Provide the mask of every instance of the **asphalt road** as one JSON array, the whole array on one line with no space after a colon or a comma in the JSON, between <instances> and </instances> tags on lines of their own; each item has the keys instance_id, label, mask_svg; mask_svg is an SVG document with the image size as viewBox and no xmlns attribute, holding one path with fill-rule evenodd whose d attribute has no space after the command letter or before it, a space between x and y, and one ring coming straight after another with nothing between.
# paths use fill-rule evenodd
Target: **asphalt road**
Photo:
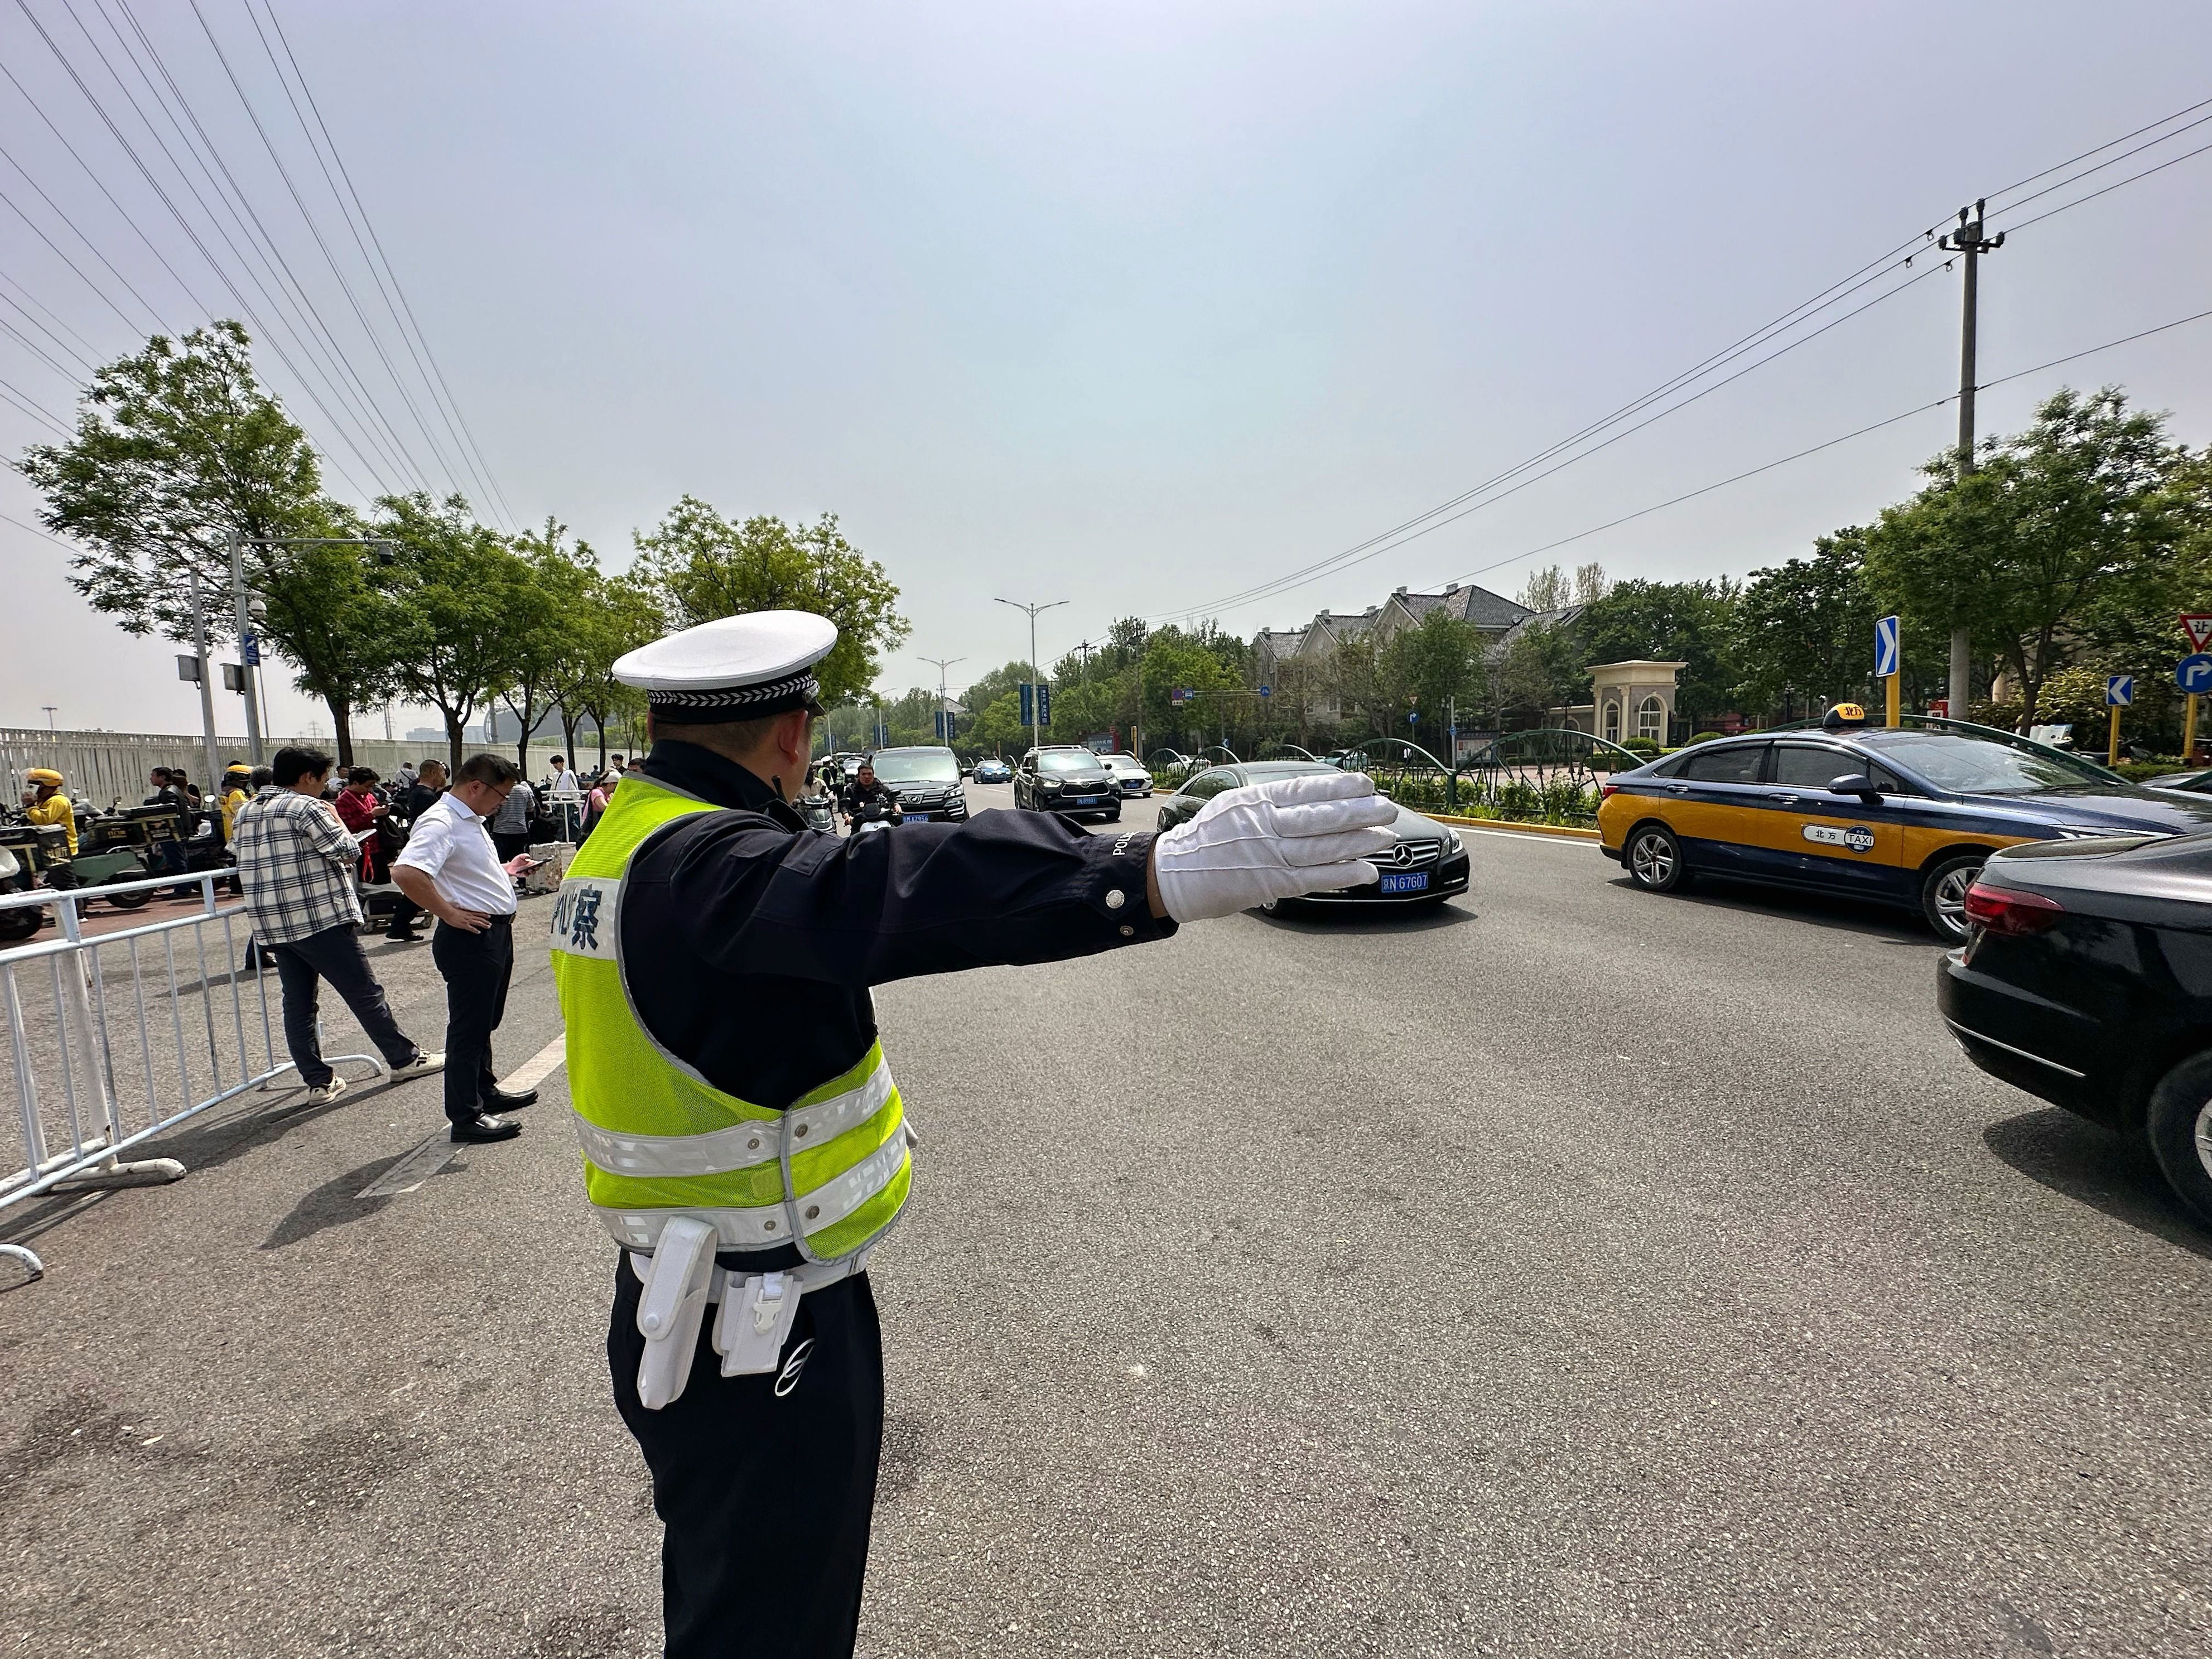
<instances>
[{"instance_id":1,"label":"asphalt road","mask_svg":"<svg viewBox=\"0 0 2212 1659\"><path fill-rule=\"evenodd\" d=\"M891 985L878 994L887 1045L923 1139L915 1208L874 1273L886 1328L891 1417L861 1651L867 1654L2172 1655L2212 1650L2212 1244L2113 1140L1973 1072L1932 1012L1933 943L1905 924L1835 905L1712 892L1661 900L1633 892L1589 845L1475 832L1472 892L1437 913L1208 922L1164 945L1069 963ZM434 1082L301 1112L289 1096L178 1136L184 1182L50 1207L38 1218L47 1279L0 1295L0 1377L15 1434L0 1462L0 1653L619 1656L657 1652L656 1536L641 1464L612 1412L601 1350L611 1255L580 1201L558 1071L520 1143L471 1151L410 1194L355 1197L438 1121ZM556 1035L546 969L527 952L501 1048L510 1070ZM434 1031L435 979L422 947L386 959L404 1020Z\"/></svg>"}]
</instances>

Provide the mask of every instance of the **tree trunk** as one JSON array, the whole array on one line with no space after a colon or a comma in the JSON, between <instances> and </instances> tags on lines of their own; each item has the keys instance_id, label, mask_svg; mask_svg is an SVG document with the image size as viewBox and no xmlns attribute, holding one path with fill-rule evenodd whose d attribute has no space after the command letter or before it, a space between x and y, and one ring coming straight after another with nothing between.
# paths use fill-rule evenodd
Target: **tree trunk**
<instances>
[{"instance_id":1,"label":"tree trunk","mask_svg":"<svg viewBox=\"0 0 2212 1659\"><path fill-rule=\"evenodd\" d=\"M448 708L441 711L447 726L449 754L449 777L457 781L463 757L465 716L454 710Z\"/></svg>"},{"instance_id":2,"label":"tree trunk","mask_svg":"<svg viewBox=\"0 0 2212 1659\"><path fill-rule=\"evenodd\" d=\"M510 712L515 714L520 727L518 743L518 768L523 776L529 776L528 751L531 739L540 715L534 700L534 693L526 692L523 701L519 706L511 694L505 699Z\"/></svg>"},{"instance_id":3,"label":"tree trunk","mask_svg":"<svg viewBox=\"0 0 2212 1659\"><path fill-rule=\"evenodd\" d=\"M598 756L597 765L602 775L606 769L608 755L606 726L606 710L598 708L586 709L593 720L597 738Z\"/></svg>"},{"instance_id":4,"label":"tree trunk","mask_svg":"<svg viewBox=\"0 0 2212 1659\"><path fill-rule=\"evenodd\" d=\"M560 706L561 718L564 738L563 754L572 766L576 753L575 740L576 713L565 700Z\"/></svg>"},{"instance_id":5,"label":"tree trunk","mask_svg":"<svg viewBox=\"0 0 2212 1659\"><path fill-rule=\"evenodd\" d=\"M325 700L333 717L334 738L338 766L342 769L349 769L354 764L353 738L350 728L350 703L337 697L329 697Z\"/></svg>"}]
</instances>

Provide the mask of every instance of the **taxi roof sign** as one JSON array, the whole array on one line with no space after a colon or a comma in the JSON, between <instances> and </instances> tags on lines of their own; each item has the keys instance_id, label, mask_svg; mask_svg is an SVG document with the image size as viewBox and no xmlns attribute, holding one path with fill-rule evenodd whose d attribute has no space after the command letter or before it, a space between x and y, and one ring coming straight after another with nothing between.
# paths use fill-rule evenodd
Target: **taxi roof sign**
<instances>
[{"instance_id":1,"label":"taxi roof sign","mask_svg":"<svg viewBox=\"0 0 2212 1659\"><path fill-rule=\"evenodd\" d=\"M1839 702L1832 706L1822 717L1823 728L1832 730L1850 726L1863 726L1868 724L1868 717L1863 706L1851 702Z\"/></svg>"}]
</instances>

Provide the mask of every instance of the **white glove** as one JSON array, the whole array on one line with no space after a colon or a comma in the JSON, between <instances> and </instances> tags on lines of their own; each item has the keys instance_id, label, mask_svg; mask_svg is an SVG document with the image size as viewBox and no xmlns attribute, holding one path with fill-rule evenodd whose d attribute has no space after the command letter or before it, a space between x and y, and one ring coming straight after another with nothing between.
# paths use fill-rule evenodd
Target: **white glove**
<instances>
[{"instance_id":1,"label":"white glove","mask_svg":"<svg viewBox=\"0 0 2212 1659\"><path fill-rule=\"evenodd\" d=\"M1379 873L1364 859L1394 846L1396 809L1363 773L1309 774L1229 790L1211 799L1192 820L1158 836L1152 853L1160 895L1169 915L1179 922L1227 915L1265 902L1371 884Z\"/></svg>"}]
</instances>

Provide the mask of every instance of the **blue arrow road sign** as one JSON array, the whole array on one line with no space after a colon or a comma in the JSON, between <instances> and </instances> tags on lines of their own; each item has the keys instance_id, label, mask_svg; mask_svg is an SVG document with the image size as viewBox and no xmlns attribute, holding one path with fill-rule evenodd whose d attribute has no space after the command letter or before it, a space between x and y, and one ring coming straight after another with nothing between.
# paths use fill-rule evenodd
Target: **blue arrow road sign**
<instances>
[{"instance_id":1,"label":"blue arrow road sign","mask_svg":"<svg viewBox=\"0 0 2212 1659\"><path fill-rule=\"evenodd\" d=\"M1272 689L1270 685L1262 684L1258 689L1258 695L1263 698L1270 697L1272 694Z\"/></svg>"},{"instance_id":2,"label":"blue arrow road sign","mask_svg":"<svg viewBox=\"0 0 2212 1659\"><path fill-rule=\"evenodd\" d=\"M2133 680L2131 676L2111 676L2106 680L2107 705L2113 707L2131 707L2133 697Z\"/></svg>"},{"instance_id":3,"label":"blue arrow road sign","mask_svg":"<svg viewBox=\"0 0 2212 1659\"><path fill-rule=\"evenodd\" d=\"M2184 658L2176 667L2175 680L2180 690L2191 695L2199 695L2212 691L2212 654L2197 653Z\"/></svg>"},{"instance_id":4,"label":"blue arrow road sign","mask_svg":"<svg viewBox=\"0 0 2212 1659\"><path fill-rule=\"evenodd\" d=\"M1408 712L1407 720L1409 724L1417 724L1419 718L1418 710Z\"/></svg>"},{"instance_id":5,"label":"blue arrow road sign","mask_svg":"<svg viewBox=\"0 0 2212 1659\"><path fill-rule=\"evenodd\" d=\"M1899 672L1899 618L1893 615L1878 619L1875 627L1875 677L1883 678Z\"/></svg>"}]
</instances>

